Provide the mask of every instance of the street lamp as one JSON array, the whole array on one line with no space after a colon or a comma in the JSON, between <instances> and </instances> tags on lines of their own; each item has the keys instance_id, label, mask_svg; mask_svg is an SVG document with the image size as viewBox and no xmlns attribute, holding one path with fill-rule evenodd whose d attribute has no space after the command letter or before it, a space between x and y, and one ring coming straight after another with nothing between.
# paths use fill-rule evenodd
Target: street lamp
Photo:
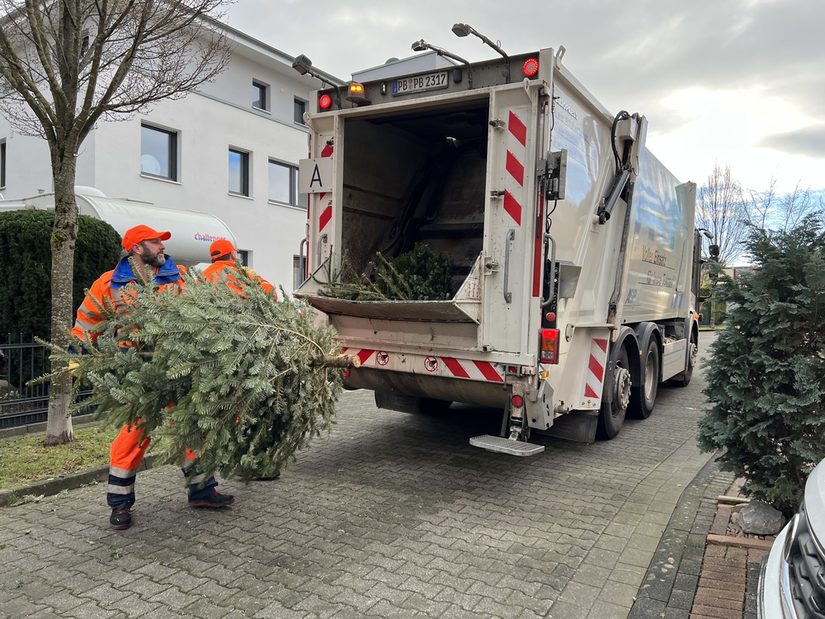
<instances>
[{"instance_id":1,"label":"street lamp","mask_svg":"<svg viewBox=\"0 0 825 619\"><path fill-rule=\"evenodd\" d=\"M338 86L319 74L319 72L313 68L311 60L306 56L302 54L294 58L291 67L301 75L309 75L317 79L330 88L334 89L336 100L336 104L340 109L340 96Z\"/></svg>"},{"instance_id":2,"label":"street lamp","mask_svg":"<svg viewBox=\"0 0 825 619\"><path fill-rule=\"evenodd\" d=\"M442 48L427 43L424 39L420 39L420 40L413 42L411 46L412 51L418 52L428 50L428 49L434 51L437 55L449 58L464 64L467 66L468 80L469 87L472 88L472 79L470 63L465 59L457 55Z\"/></svg>"},{"instance_id":3,"label":"street lamp","mask_svg":"<svg viewBox=\"0 0 825 619\"><path fill-rule=\"evenodd\" d=\"M501 48L498 44L494 42L484 35L475 30L473 27L468 24L462 23L457 23L452 26L452 32L459 37L466 37L471 34L479 38L485 43L501 55L502 55L505 60L505 76L508 84L510 80L510 68L509 57Z\"/></svg>"}]
</instances>

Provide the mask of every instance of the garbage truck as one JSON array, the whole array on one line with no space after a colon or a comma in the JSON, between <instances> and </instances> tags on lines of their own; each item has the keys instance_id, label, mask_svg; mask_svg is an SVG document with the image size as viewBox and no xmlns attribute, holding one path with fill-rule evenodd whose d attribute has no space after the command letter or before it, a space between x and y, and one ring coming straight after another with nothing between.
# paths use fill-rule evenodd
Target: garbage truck
<instances>
[{"instance_id":1,"label":"garbage truck","mask_svg":"<svg viewBox=\"0 0 825 619\"><path fill-rule=\"evenodd\" d=\"M695 183L681 183L646 147L647 119L639 113L609 113L563 65L564 47L484 61L318 90L306 119L310 129L308 158L300 162L300 188L310 194L306 237L301 247L308 277L295 293L329 317L347 353L358 357L361 365L346 372L345 387L373 390L378 408L407 411L440 410L457 401L502 409L501 434L469 437L473 446L523 457L541 452L546 445L530 439L544 433L584 442L616 437L627 416L645 419L653 412L660 384L688 385L696 362L698 346L695 269L698 258L694 227ZM388 260L423 244L451 260L451 298L361 301L329 295L329 284L346 263L357 271L366 269L378 252Z\"/></svg>"}]
</instances>

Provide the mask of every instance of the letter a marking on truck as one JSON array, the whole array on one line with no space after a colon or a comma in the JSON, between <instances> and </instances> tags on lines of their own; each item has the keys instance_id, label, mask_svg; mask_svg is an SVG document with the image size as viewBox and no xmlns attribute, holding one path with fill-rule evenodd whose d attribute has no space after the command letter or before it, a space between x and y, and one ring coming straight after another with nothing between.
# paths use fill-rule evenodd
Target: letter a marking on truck
<instances>
[{"instance_id":1,"label":"letter a marking on truck","mask_svg":"<svg viewBox=\"0 0 825 619\"><path fill-rule=\"evenodd\" d=\"M314 167L311 179L310 180L310 187L311 189L316 182L319 186L323 186L323 183L321 177L320 171L317 164Z\"/></svg>"}]
</instances>

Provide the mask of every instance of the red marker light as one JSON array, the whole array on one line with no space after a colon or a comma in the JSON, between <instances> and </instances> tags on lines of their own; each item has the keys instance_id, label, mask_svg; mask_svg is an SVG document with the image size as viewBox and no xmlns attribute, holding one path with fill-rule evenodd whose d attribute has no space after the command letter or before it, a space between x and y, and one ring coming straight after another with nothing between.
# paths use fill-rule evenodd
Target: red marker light
<instances>
[{"instance_id":1,"label":"red marker light","mask_svg":"<svg viewBox=\"0 0 825 619\"><path fill-rule=\"evenodd\" d=\"M560 333L558 329L541 329L540 334L540 342L539 359L540 363L549 364L559 364L559 335Z\"/></svg>"},{"instance_id":2,"label":"red marker light","mask_svg":"<svg viewBox=\"0 0 825 619\"><path fill-rule=\"evenodd\" d=\"M332 99L329 94L323 93L319 98L318 104L321 110L326 110L330 108L332 104Z\"/></svg>"},{"instance_id":3,"label":"red marker light","mask_svg":"<svg viewBox=\"0 0 825 619\"><path fill-rule=\"evenodd\" d=\"M545 320L549 322L553 322L556 320L556 316L555 312L550 311L552 312L547 312L545 315Z\"/></svg>"},{"instance_id":4,"label":"red marker light","mask_svg":"<svg viewBox=\"0 0 825 619\"><path fill-rule=\"evenodd\" d=\"M520 408L523 406L524 402L523 397L519 395L513 395L511 399L511 403L513 408Z\"/></svg>"},{"instance_id":5,"label":"red marker light","mask_svg":"<svg viewBox=\"0 0 825 619\"><path fill-rule=\"evenodd\" d=\"M530 58L525 60L522 66L523 75L529 78L533 78L538 74L539 68L539 61L535 58Z\"/></svg>"}]
</instances>

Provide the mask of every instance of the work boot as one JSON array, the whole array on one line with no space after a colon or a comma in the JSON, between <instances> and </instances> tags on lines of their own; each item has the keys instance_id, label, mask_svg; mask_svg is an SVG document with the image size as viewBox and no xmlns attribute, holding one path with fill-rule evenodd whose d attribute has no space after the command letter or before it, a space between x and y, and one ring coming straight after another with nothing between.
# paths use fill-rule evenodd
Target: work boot
<instances>
[{"instance_id":1,"label":"work boot","mask_svg":"<svg viewBox=\"0 0 825 619\"><path fill-rule=\"evenodd\" d=\"M197 495L194 497L190 496L188 503L190 507L197 508L222 508L230 506L234 501L234 495L224 495L210 487L210 492Z\"/></svg>"},{"instance_id":2,"label":"work boot","mask_svg":"<svg viewBox=\"0 0 825 619\"><path fill-rule=\"evenodd\" d=\"M113 509L110 518L110 523L114 530L125 530L131 527L132 521L132 517L129 508L122 508L118 509Z\"/></svg>"}]
</instances>

